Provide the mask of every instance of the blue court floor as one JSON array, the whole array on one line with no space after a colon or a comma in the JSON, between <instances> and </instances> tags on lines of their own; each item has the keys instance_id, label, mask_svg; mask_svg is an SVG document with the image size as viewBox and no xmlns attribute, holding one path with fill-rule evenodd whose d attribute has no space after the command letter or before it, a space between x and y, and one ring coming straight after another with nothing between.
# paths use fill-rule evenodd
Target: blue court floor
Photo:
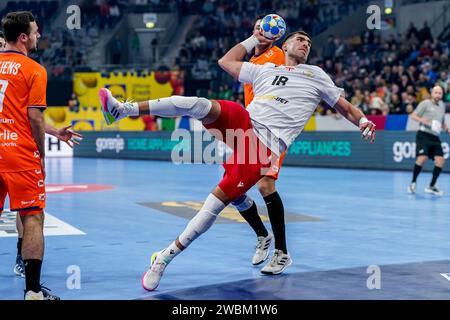
<instances>
[{"instance_id":1,"label":"blue court floor","mask_svg":"<svg viewBox=\"0 0 450 320\"><path fill-rule=\"evenodd\" d=\"M417 196L407 194L406 189L411 177L411 172L379 171L283 167L277 186L285 205L288 248L294 262L281 276L264 276L259 273L262 266L253 267L251 263L256 238L252 231L232 208L228 208L214 226L169 265L157 291L147 293L141 286L141 276L148 268L152 252L166 247L183 229L222 175L221 167L216 165L174 165L170 162L66 158L47 160L47 184L52 185L79 185L69 192L47 194L48 221L42 282L63 299L354 299L450 299L450 175L442 174L437 184L447 193L440 198L426 194L422 191L431 178L431 173L425 172L419 176ZM24 280L14 275L12 271L16 254L16 236L10 233L0 234L0 299L23 299ZM262 209L264 203L256 188L248 192ZM111 189L88 191L83 185L111 186ZM0 230L6 222L0 219ZM263 220L268 218L262 210Z\"/></svg>"}]
</instances>

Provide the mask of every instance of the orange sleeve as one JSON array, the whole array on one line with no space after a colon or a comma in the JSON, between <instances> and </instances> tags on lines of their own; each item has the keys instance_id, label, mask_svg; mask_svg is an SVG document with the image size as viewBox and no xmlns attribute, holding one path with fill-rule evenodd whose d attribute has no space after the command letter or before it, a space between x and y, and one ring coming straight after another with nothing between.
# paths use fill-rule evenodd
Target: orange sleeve
<instances>
[{"instance_id":1,"label":"orange sleeve","mask_svg":"<svg viewBox=\"0 0 450 320\"><path fill-rule=\"evenodd\" d=\"M46 99L47 77L47 73L45 69L41 67L34 72L31 77L30 86L30 91L29 96L28 107L33 107L46 108L47 104Z\"/></svg>"},{"instance_id":2,"label":"orange sleeve","mask_svg":"<svg viewBox=\"0 0 450 320\"><path fill-rule=\"evenodd\" d=\"M285 61L285 57L283 51L276 51L276 52L271 62L277 65L284 65Z\"/></svg>"}]
</instances>

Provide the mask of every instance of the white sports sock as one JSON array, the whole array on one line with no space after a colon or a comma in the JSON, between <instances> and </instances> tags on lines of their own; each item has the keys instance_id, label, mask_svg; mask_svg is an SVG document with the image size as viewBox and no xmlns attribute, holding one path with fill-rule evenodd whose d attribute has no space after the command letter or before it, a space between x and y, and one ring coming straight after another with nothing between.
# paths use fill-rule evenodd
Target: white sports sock
<instances>
[{"instance_id":1,"label":"white sports sock","mask_svg":"<svg viewBox=\"0 0 450 320\"><path fill-rule=\"evenodd\" d=\"M185 229L178 238L179 242L186 248L188 246L197 238L211 227L215 221L219 213L226 207L224 203L211 193L207 198L203 206L193 219L192 218Z\"/></svg>"},{"instance_id":2,"label":"white sports sock","mask_svg":"<svg viewBox=\"0 0 450 320\"><path fill-rule=\"evenodd\" d=\"M137 102L131 103L133 102L119 102L118 108L120 113L127 116L139 116L139 107Z\"/></svg>"},{"instance_id":3,"label":"white sports sock","mask_svg":"<svg viewBox=\"0 0 450 320\"><path fill-rule=\"evenodd\" d=\"M171 97L152 100L149 101L150 110L150 114L165 117L188 116L197 119L201 119L207 116L212 106L211 101L205 98L198 97L171 96Z\"/></svg>"},{"instance_id":4,"label":"white sports sock","mask_svg":"<svg viewBox=\"0 0 450 320\"><path fill-rule=\"evenodd\" d=\"M161 252L162 255L165 259L167 263L168 262L170 261L176 256L180 253L181 253L182 249L178 248L174 240L168 247Z\"/></svg>"}]
</instances>

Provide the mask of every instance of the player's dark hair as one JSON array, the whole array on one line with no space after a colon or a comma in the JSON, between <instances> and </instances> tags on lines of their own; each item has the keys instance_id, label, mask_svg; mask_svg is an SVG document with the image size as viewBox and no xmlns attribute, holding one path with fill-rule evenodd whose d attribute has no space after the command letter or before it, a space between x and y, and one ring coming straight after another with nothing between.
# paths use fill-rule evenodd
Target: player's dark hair
<instances>
[{"instance_id":1,"label":"player's dark hair","mask_svg":"<svg viewBox=\"0 0 450 320\"><path fill-rule=\"evenodd\" d=\"M258 15L254 20L255 24L257 22L255 21L261 20L266 16L264 15Z\"/></svg>"},{"instance_id":2,"label":"player's dark hair","mask_svg":"<svg viewBox=\"0 0 450 320\"><path fill-rule=\"evenodd\" d=\"M17 12L11 12L6 15L2 20L2 27L5 38L7 42L17 42L19 35L23 33L29 36L31 29L30 23L36 21L32 13L28 11L21 11Z\"/></svg>"},{"instance_id":3,"label":"player's dark hair","mask_svg":"<svg viewBox=\"0 0 450 320\"><path fill-rule=\"evenodd\" d=\"M3 38L4 40L4 35L2 31L0 31L0 38Z\"/></svg>"},{"instance_id":4,"label":"player's dark hair","mask_svg":"<svg viewBox=\"0 0 450 320\"><path fill-rule=\"evenodd\" d=\"M305 32L300 30L301 31L298 31L292 32L287 35L283 41L283 43L287 41L289 39L298 34L303 35L309 38L310 41L312 41L312 40L309 34Z\"/></svg>"}]
</instances>

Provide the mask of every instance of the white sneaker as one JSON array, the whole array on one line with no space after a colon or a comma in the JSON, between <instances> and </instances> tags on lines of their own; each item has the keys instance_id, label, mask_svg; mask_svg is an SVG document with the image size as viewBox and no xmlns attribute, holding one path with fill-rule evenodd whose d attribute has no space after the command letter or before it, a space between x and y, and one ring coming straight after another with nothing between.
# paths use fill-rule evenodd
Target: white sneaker
<instances>
[{"instance_id":1,"label":"white sneaker","mask_svg":"<svg viewBox=\"0 0 450 320\"><path fill-rule=\"evenodd\" d=\"M258 265L262 263L268 258L270 246L273 240L273 236L270 232L266 237L261 236L257 238L256 250L254 255L252 259L252 264L254 265Z\"/></svg>"},{"instance_id":2,"label":"white sneaker","mask_svg":"<svg viewBox=\"0 0 450 320\"><path fill-rule=\"evenodd\" d=\"M141 283L143 288L148 291L154 291L158 286L165 269L168 263L164 258L160 252L154 252L151 257L151 266L149 270L143 275Z\"/></svg>"},{"instance_id":3,"label":"white sneaker","mask_svg":"<svg viewBox=\"0 0 450 320\"><path fill-rule=\"evenodd\" d=\"M427 193L433 194L437 196L443 196L444 193L435 186L429 186L427 187L423 190Z\"/></svg>"},{"instance_id":4,"label":"white sneaker","mask_svg":"<svg viewBox=\"0 0 450 320\"><path fill-rule=\"evenodd\" d=\"M413 194L417 193L416 192L416 184L417 183L413 182L409 185L408 186L408 193Z\"/></svg>"},{"instance_id":5,"label":"white sneaker","mask_svg":"<svg viewBox=\"0 0 450 320\"><path fill-rule=\"evenodd\" d=\"M292 261L289 255L290 254L286 254L282 251L275 248L274 253L274 254L271 260L267 265L262 268L261 273L271 275L276 275L282 273L285 269L286 268L292 264Z\"/></svg>"},{"instance_id":6,"label":"white sneaker","mask_svg":"<svg viewBox=\"0 0 450 320\"><path fill-rule=\"evenodd\" d=\"M99 94L101 106L101 110L105 119L106 123L109 125L127 116L125 108L125 104L115 99L109 89L104 88L99 89Z\"/></svg>"},{"instance_id":7,"label":"white sneaker","mask_svg":"<svg viewBox=\"0 0 450 320\"><path fill-rule=\"evenodd\" d=\"M44 300L44 296L42 291L40 291L37 293L31 290L30 290L25 293L24 301L25 300Z\"/></svg>"},{"instance_id":8,"label":"white sneaker","mask_svg":"<svg viewBox=\"0 0 450 320\"><path fill-rule=\"evenodd\" d=\"M23 260L21 255L17 255L16 260L15 267L14 265L13 271L16 275L21 277L24 278L25 278L25 269Z\"/></svg>"}]
</instances>

